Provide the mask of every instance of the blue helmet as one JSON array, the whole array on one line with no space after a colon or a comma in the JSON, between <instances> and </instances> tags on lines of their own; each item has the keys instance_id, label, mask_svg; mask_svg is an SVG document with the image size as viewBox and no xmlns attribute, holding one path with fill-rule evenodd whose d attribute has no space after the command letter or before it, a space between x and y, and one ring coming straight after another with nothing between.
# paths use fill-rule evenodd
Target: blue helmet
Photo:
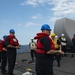
<instances>
[{"instance_id":1,"label":"blue helmet","mask_svg":"<svg viewBox=\"0 0 75 75\"><path fill-rule=\"evenodd\" d=\"M44 24L43 26L42 24L41 30L51 30L50 26L48 24Z\"/></svg>"},{"instance_id":2,"label":"blue helmet","mask_svg":"<svg viewBox=\"0 0 75 75\"><path fill-rule=\"evenodd\" d=\"M15 33L15 31L16 30L12 29L8 32L11 33Z\"/></svg>"},{"instance_id":3,"label":"blue helmet","mask_svg":"<svg viewBox=\"0 0 75 75\"><path fill-rule=\"evenodd\" d=\"M74 37L75 35L75 34L73 35Z\"/></svg>"},{"instance_id":4,"label":"blue helmet","mask_svg":"<svg viewBox=\"0 0 75 75\"><path fill-rule=\"evenodd\" d=\"M7 36L5 35L3 36L4 40Z\"/></svg>"}]
</instances>

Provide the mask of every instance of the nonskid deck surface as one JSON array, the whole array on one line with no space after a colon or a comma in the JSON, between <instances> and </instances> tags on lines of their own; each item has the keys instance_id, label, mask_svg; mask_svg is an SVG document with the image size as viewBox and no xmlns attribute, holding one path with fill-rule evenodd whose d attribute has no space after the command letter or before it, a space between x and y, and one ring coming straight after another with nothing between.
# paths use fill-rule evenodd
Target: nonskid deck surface
<instances>
[{"instance_id":1,"label":"nonskid deck surface","mask_svg":"<svg viewBox=\"0 0 75 75\"><path fill-rule=\"evenodd\" d=\"M17 75L21 75L25 72L28 71L32 72L33 75L36 75L35 68L35 64L36 58L34 62L31 62L30 52L24 52L26 53L21 53L17 54L17 61L16 59L17 64L15 66L14 73ZM68 57L63 57L61 60L61 66L59 67L57 67L57 64L56 59L53 64L54 64L53 67L54 75L75 75L75 57L73 58L72 59L70 55L66 56ZM3 75L1 73L0 71L0 75Z\"/></svg>"}]
</instances>

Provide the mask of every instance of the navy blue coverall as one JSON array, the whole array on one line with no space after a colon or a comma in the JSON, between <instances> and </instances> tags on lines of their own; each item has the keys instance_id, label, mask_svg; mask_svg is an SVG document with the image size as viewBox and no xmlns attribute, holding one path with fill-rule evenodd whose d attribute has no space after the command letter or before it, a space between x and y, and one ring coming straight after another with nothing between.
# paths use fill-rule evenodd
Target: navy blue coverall
<instances>
[{"instance_id":1,"label":"navy blue coverall","mask_svg":"<svg viewBox=\"0 0 75 75\"><path fill-rule=\"evenodd\" d=\"M35 65L36 69L35 67L36 71L36 74L39 75L53 75L53 62L54 56L51 54L42 54L36 53L36 67ZM40 42L44 47L45 52L49 51L50 50L51 50L50 46L50 42L48 38L44 36L43 36L40 41Z\"/></svg>"}]
</instances>

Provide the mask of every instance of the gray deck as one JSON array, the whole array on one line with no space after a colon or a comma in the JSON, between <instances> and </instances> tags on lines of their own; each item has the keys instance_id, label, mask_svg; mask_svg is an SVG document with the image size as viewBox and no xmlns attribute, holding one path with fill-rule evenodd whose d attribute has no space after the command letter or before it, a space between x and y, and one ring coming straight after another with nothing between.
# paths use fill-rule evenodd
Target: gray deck
<instances>
[{"instance_id":1,"label":"gray deck","mask_svg":"<svg viewBox=\"0 0 75 75\"><path fill-rule=\"evenodd\" d=\"M72 59L70 55L67 56L69 57L63 57L61 61L61 67L57 67L57 63L58 62L54 61L54 68L53 66L54 75L75 75L75 57L73 58ZM17 54L17 63L19 63L15 65L14 73L18 75L22 75L22 73L26 72L26 69L29 68L30 68L32 73L34 74L32 75L36 75L35 70L35 62L31 63L28 63L29 60L31 60L30 55L30 53L28 52L24 52L26 53L21 53ZM28 61L22 61L23 59L26 60ZM1 75L1 72L0 74Z\"/></svg>"}]
</instances>

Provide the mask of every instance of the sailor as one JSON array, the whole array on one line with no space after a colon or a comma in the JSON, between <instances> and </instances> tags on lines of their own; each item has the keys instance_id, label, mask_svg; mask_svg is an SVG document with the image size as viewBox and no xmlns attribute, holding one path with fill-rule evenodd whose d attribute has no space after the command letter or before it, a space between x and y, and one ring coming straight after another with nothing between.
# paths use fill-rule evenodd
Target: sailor
<instances>
[{"instance_id":1,"label":"sailor","mask_svg":"<svg viewBox=\"0 0 75 75\"><path fill-rule=\"evenodd\" d=\"M59 39L61 42L61 47L63 52L65 53L64 56L68 56L66 55L67 49L67 39L66 39L64 34L61 34L61 37Z\"/></svg>"},{"instance_id":2,"label":"sailor","mask_svg":"<svg viewBox=\"0 0 75 75\"><path fill-rule=\"evenodd\" d=\"M75 50L75 35L74 33L72 40L73 45L72 52L71 58L75 57L74 56Z\"/></svg>"},{"instance_id":3,"label":"sailor","mask_svg":"<svg viewBox=\"0 0 75 75\"><path fill-rule=\"evenodd\" d=\"M6 69L7 61L7 48L5 42L5 40L7 36L5 35L3 36L2 45L2 57L1 70L2 75L3 74L7 74L8 73Z\"/></svg>"},{"instance_id":4,"label":"sailor","mask_svg":"<svg viewBox=\"0 0 75 75\"><path fill-rule=\"evenodd\" d=\"M32 61L34 61L35 53L36 47L36 43L35 43L33 38L31 38L31 42L29 43L29 47L31 55Z\"/></svg>"},{"instance_id":5,"label":"sailor","mask_svg":"<svg viewBox=\"0 0 75 75\"><path fill-rule=\"evenodd\" d=\"M37 39L37 43L36 46L37 44L36 55L36 63L35 68L36 66L35 70L36 68L36 75L53 75L53 54L58 53L62 54L64 53L60 50L55 50L54 44L53 43L49 36L51 31L51 29L49 25L48 24L44 24L43 26L42 24L41 30L42 32L41 33L37 33L37 35L33 38L36 39Z\"/></svg>"},{"instance_id":6,"label":"sailor","mask_svg":"<svg viewBox=\"0 0 75 75\"><path fill-rule=\"evenodd\" d=\"M0 38L0 70L1 68L1 63L2 57L1 59L2 49L2 40Z\"/></svg>"},{"instance_id":7,"label":"sailor","mask_svg":"<svg viewBox=\"0 0 75 75\"><path fill-rule=\"evenodd\" d=\"M61 42L59 41L58 36L57 37L55 33L52 33L51 36L53 42L55 47L55 50L61 50ZM59 68L60 66L60 64L61 56L58 52L57 54L54 54L54 59L57 60L57 64Z\"/></svg>"},{"instance_id":8,"label":"sailor","mask_svg":"<svg viewBox=\"0 0 75 75\"><path fill-rule=\"evenodd\" d=\"M6 42L7 46L7 51L8 63L8 71L9 75L14 75L13 72L16 60L16 49L20 48L20 46L16 37L15 36L15 30L14 29L10 29L9 31L10 35L8 35L5 42Z\"/></svg>"}]
</instances>

